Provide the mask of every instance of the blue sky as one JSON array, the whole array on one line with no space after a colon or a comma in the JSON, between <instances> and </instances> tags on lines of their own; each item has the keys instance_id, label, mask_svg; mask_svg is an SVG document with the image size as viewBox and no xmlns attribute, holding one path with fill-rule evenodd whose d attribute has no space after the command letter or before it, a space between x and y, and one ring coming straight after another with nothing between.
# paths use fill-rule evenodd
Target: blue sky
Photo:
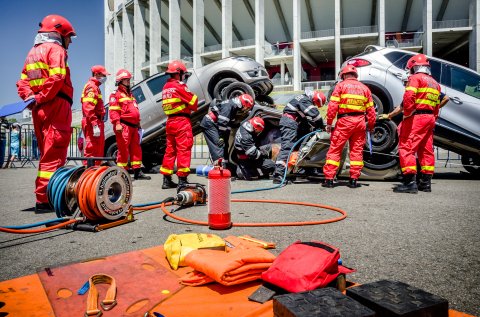
<instances>
[{"instance_id":1,"label":"blue sky","mask_svg":"<svg viewBox=\"0 0 480 317\"><path fill-rule=\"evenodd\" d=\"M70 46L68 52L74 90L74 107L80 109L79 100L82 88L90 76L90 67L96 64L104 65L104 0L46 0L42 1L34 0L3 0L0 8L0 24L2 32L1 40L0 59L2 73L0 89L0 107L6 104L20 101L16 88L16 82L19 78L27 53L33 45L33 40L39 28L38 24L47 14L58 14L67 18L73 25L77 33L77 37ZM108 70L111 74L114 70Z\"/></svg>"}]
</instances>

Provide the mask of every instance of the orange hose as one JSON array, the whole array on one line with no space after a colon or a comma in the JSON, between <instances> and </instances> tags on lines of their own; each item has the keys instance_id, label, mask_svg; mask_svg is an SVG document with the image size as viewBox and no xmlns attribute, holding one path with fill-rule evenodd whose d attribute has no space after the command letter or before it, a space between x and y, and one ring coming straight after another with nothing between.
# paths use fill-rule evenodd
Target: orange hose
<instances>
[{"instance_id":1,"label":"orange hose","mask_svg":"<svg viewBox=\"0 0 480 317\"><path fill-rule=\"evenodd\" d=\"M14 229L4 228L0 227L0 232L5 232L19 234L39 233L61 228L74 223L78 221L74 219L71 220L67 221L56 225L44 228L36 229Z\"/></svg>"},{"instance_id":2,"label":"orange hose","mask_svg":"<svg viewBox=\"0 0 480 317\"><path fill-rule=\"evenodd\" d=\"M100 167L96 166L95 167L91 167L86 170L85 171L80 178L75 188L75 192L77 196L79 208L85 217L90 220L104 219L97 207L96 202L96 188L99 180L99 176L109 167L103 166Z\"/></svg>"},{"instance_id":3,"label":"orange hose","mask_svg":"<svg viewBox=\"0 0 480 317\"><path fill-rule=\"evenodd\" d=\"M338 212L341 216L334 218L322 220L293 222L257 223L232 223L232 226L241 227L287 226L296 226L315 225L331 223L343 220L347 217L346 212L342 209L326 205L304 202L300 202L277 200L269 200L247 199L232 199L231 202L243 202L266 203L273 203L294 205L307 206L318 208L327 209ZM169 212L165 207L173 204L171 203L161 203L163 204L154 205L146 207L134 208L134 210L148 210L160 207L166 215L176 220L188 223L206 226L209 225L208 222L193 220L177 216Z\"/></svg>"}]
</instances>

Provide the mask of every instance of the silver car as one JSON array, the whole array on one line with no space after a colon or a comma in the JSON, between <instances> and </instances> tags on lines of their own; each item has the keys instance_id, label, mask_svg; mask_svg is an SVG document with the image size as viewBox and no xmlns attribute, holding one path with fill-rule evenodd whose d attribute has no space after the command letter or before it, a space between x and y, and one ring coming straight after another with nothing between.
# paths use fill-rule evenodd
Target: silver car
<instances>
[{"instance_id":1,"label":"silver car","mask_svg":"<svg viewBox=\"0 0 480 317\"><path fill-rule=\"evenodd\" d=\"M467 171L478 176L480 172L480 122L480 74L468 68L434 57L430 58L432 76L441 84L441 91L451 98L449 103L443 107L436 123L434 138L434 144L439 147L460 154L462 158L462 163ZM366 46L364 52L349 59L342 66L347 63L356 66L358 71L358 79L371 89L376 109L378 114L387 113L402 102L404 90L402 80L404 76L406 63L415 53L398 49L373 46ZM398 165L398 161L396 157L398 138L396 134L396 125L401 119L400 115L392 121L378 121L372 140L374 151L382 153L375 155L365 155L365 167L363 172L368 176L390 176Z\"/></svg>"},{"instance_id":2,"label":"silver car","mask_svg":"<svg viewBox=\"0 0 480 317\"><path fill-rule=\"evenodd\" d=\"M253 59L247 57L239 56L226 58L197 69L191 69L187 82L189 89L199 97L198 110L192 114L192 127L194 136L201 132L200 125L201 118L206 114L212 98L231 98L243 93L249 93L259 104L272 104L271 98L267 95L272 91L273 86L264 67ZM161 164L166 144L166 135L165 128L167 119L162 107L162 91L163 87L170 76L164 73L158 73L133 86L132 93L138 104L140 110L141 126L145 131L142 139L143 163L146 169ZM109 123L107 110L105 133L105 157L116 157L117 146L113 126Z\"/></svg>"}]
</instances>

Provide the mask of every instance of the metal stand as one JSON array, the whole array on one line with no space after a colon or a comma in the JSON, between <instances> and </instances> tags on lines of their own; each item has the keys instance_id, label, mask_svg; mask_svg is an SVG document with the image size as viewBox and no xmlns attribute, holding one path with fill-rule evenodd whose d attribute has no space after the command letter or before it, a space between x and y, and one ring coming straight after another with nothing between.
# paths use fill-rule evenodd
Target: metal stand
<instances>
[{"instance_id":1,"label":"metal stand","mask_svg":"<svg viewBox=\"0 0 480 317\"><path fill-rule=\"evenodd\" d=\"M82 231L95 232L101 231L107 229L135 221L133 213L133 208L131 205L126 215L118 220L110 221L105 219L98 221L92 221L85 218L81 214L80 210L77 210L71 219L75 219L79 217L83 217L84 220L82 222L78 222L69 226L68 228L74 230Z\"/></svg>"},{"instance_id":2,"label":"metal stand","mask_svg":"<svg viewBox=\"0 0 480 317\"><path fill-rule=\"evenodd\" d=\"M87 161L87 167L90 167L95 165L95 161L115 161L116 159L112 157L67 157L67 163L70 161Z\"/></svg>"}]
</instances>

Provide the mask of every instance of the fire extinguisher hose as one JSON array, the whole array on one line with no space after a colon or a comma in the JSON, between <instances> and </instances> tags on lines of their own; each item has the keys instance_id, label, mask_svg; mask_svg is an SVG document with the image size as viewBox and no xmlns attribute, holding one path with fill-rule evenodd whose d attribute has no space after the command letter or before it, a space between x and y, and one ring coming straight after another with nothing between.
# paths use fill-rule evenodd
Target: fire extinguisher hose
<instances>
[{"instance_id":1,"label":"fire extinguisher hose","mask_svg":"<svg viewBox=\"0 0 480 317\"><path fill-rule=\"evenodd\" d=\"M232 226L239 227L264 227L287 226L294 226L317 225L331 223L341 221L347 217L347 213L342 209L326 205L306 202L300 202L280 200L269 200L247 199L232 199L231 202L265 203L276 204L281 204L303 206L325 209L331 210L340 213L341 216L334 218L318 220L291 222L281 222L259 223L233 223ZM194 220L178 216L168 211L165 207L173 205L173 202L163 203L157 205L145 207L149 209L161 208L166 215L178 221L197 225L208 226L208 222ZM143 210L145 208L138 208Z\"/></svg>"}]
</instances>

